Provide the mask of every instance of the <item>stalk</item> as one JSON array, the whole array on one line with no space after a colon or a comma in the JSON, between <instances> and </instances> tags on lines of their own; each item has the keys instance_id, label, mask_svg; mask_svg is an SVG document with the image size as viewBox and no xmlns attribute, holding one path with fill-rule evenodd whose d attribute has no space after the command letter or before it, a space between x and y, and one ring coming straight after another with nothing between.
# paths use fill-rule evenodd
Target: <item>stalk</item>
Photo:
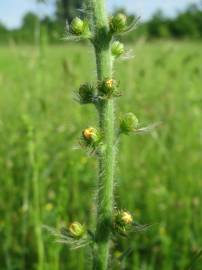
<instances>
[{"instance_id":1,"label":"stalk","mask_svg":"<svg viewBox=\"0 0 202 270\"><path fill-rule=\"evenodd\" d=\"M38 259L37 266L37 270L43 270L44 268L44 249L42 233L41 224L41 218L40 199L39 178L39 170L38 166L39 166L36 156L36 143L34 139L33 128L32 123L29 118L29 117L25 116L24 120L26 125L27 125L28 132L27 137L28 135L28 154L30 165L30 170L32 183L33 193L34 215L34 225L36 241L37 249L37 255Z\"/></svg>"},{"instance_id":2,"label":"stalk","mask_svg":"<svg viewBox=\"0 0 202 270\"><path fill-rule=\"evenodd\" d=\"M85 83L80 86L77 95L77 99L81 105L91 104L95 105L98 113L99 123L99 129L92 127L88 127L83 130L78 144L90 153L94 154L98 161L97 202L96 225L94 230L89 229L86 225L75 221L69 224L68 228L63 228L61 233L51 229L49 231L57 235L62 242L67 244L73 248L88 247L92 248L93 252L93 270L105 270L109 269L110 246L110 241L116 237L121 236L126 236L136 228L138 224L133 221L133 216L127 211L119 209L113 209L114 201L114 193L113 189L114 183L116 153L115 144L121 134L126 134L139 132L138 125L138 121L135 115L131 113L127 113L120 118L119 125L115 125L115 116L114 109L115 98L121 96L116 80L113 77L113 62L124 53L124 45L116 39L117 35L133 29L134 22L129 23L126 16L120 12L108 19L105 4L107 0L87 0L91 13L91 18L83 18L75 17L68 26L67 39L74 40L79 40L86 39L91 41L94 47L96 62L97 79L96 84L89 83Z\"/></svg>"},{"instance_id":3,"label":"stalk","mask_svg":"<svg viewBox=\"0 0 202 270\"><path fill-rule=\"evenodd\" d=\"M99 120L99 127L103 137L104 150L101 151L98 158L99 168L97 200L97 213L96 224L95 241L94 262L93 269L99 270L103 270L107 269L108 265L110 242L110 236L113 207L113 193L114 171L115 154L114 143L114 99L107 99L98 103ZM109 26L108 19L105 7L105 0L90 0L93 14L93 23L95 27L94 31L95 31L94 47L96 58L97 77L98 81L103 81L104 79L112 77L112 61L109 31Z\"/></svg>"}]
</instances>

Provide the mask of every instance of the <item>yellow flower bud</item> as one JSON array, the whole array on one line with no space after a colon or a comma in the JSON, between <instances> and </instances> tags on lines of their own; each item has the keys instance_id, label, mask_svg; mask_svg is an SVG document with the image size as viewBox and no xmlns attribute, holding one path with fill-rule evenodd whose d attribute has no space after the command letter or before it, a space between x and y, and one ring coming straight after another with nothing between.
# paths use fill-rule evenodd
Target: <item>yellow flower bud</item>
<instances>
[{"instance_id":1,"label":"yellow flower bud","mask_svg":"<svg viewBox=\"0 0 202 270\"><path fill-rule=\"evenodd\" d=\"M123 211L125 212L122 212L121 220L122 220L124 224L128 225L132 223L133 222L133 218L131 214L129 212Z\"/></svg>"},{"instance_id":2,"label":"yellow flower bud","mask_svg":"<svg viewBox=\"0 0 202 270\"><path fill-rule=\"evenodd\" d=\"M68 232L69 231L71 237L78 239L82 238L84 236L85 232L85 227L81 224L78 222L73 222L73 224L72 222L68 228Z\"/></svg>"},{"instance_id":3,"label":"yellow flower bud","mask_svg":"<svg viewBox=\"0 0 202 270\"><path fill-rule=\"evenodd\" d=\"M108 79L110 80L105 81L105 83L108 88L112 88L114 83L113 79Z\"/></svg>"},{"instance_id":4,"label":"yellow flower bud","mask_svg":"<svg viewBox=\"0 0 202 270\"><path fill-rule=\"evenodd\" d=\"M83 132L83 135L85 139L90 140L95 136L96 136L97 131L96 130L95 128L91 127L90 128L86 128Z\"/></svg>"},{"instance_id":5,"label":"yellow flower bud","mask_svg":"<svg viewBox=\"0 0 202 270\"><path fill-rule=\"evenodd\" d=\"M132 216L129 212L122 210L118 210L115 215L115 222L117 226L124 226L131 225L133 221L133 217Z\"/></svg>"},{"instance_id":6,"label":"yellow flower bud","mask_svg":"<svg viewBox=\"0 0 202 270\"><path fill-rule=\"evenodd\" d=\"M105 95L109 97L113 95L116 90L117 86L117 82L113 79L112 78L108 78L104 80L105 81L100 82L98 86L99 92L103 95Z\"/></svg>"},{"instance_id":7,"label":"yellow flower bud","mask_svg":"<svg viewBox=\"0 0 202 270\"><path fill-rule=\"evenodd\" d=\"M91 127L84 129L82 133L83 137L83 141L84 141L86 146L94 146L98 145L101 140L101 138L100 134L97 129L93 128L94 127Z\"/></svg>"},{"instance_id":8,"label":"yellow flower bud","mask_svg":"<svg viewBox=\"0 0 202 270\"><path fill-rule=\"evenodd\" d=\"M120 234L122 235L126 235L131 229L133 225L133 218L131 214L127 211L122 210L118 210L115 212L114 221L114 228L115 232Z\"/></svg>"}]
</instances>

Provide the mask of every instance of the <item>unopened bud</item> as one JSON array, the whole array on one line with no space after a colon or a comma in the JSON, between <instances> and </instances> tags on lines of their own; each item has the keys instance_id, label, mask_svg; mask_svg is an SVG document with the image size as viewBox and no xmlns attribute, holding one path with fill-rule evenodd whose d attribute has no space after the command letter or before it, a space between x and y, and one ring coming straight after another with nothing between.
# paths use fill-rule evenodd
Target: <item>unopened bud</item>
<instances>
[{"instance_id":1,"label":"unopened bud","mask_svg":"<svg viewBox=\"0 0 202 270\"><path fill-rule=\"evenodd\" d=\"M126 227L132 224L133 222L133 218L131 214L127 211L122 210L118 210L115 214L114 223L115 223L115 227L118 227L126 229Z\"/></svg>"},{"instance_id":2,"label":"unopened bud","mask_svg":"<svg viewBox=\"0 0 202 270\"><path fill-rule=\"evenodd\" d=\"M114 92L116 90L117 82L113 79L107 79L105 80L100 83L98 89L99 87L99 92L102 94L109 96L111 96Z\"/></svg>"},{"instance_id":3,"label":"unopened bud","mask_svg":"<svg viewBox=\"0 0 202 270\"><path fill-rule=\"evenodd\" d=\"M126 113L122 118L121 116L120 123L120 129L122 133L126 133L127 135L127 133L135 131L138 127L139 122L136 116L132 113Z\"/></svg>"},{"instance_id":4,"label":"unopened bud","mask_svg":"<svg viewBox=\"0 0 202 270\"><path fill-rule=\"evenodd\" d=\"M133 217L132 216L129 212L122 210L118 210L115 215L115 224L119 226L122 226L131 225L133 221Z\"/></svg>"},{"instance_id":5,"label":"unopened bud","mask_svg":"<svg viewBox=\"0 0 202 270\"><path fill-rule=\"evenodd\" d=\"M94 87L91 85L87 83L82 85L81 85L79 89L79 94L80 102L83 104L93 103L92 102L94 94Z\"/></svg>"},{"instance_id":6,"label":"unopened bud","mask_svg":"<svg viewBox=\"0 0 202 270\"><path fill-rule=\"evenodd\" d=\"M133 221L132 215L128 212L124 211L123 210L121 217L121 221L126 225L128 225L132 223Z\"/></svg>"},{"instance_id":7,"label":"unopened bud","mask_svg":"<svg viewBox=\"0 0 202 270\"><path fill-rule=\"evenodd\" d=\"M110 23L110 29L112 33L119 33L123 31L124 31L125 28L127 23L127 18L124 14L120 13L118 13L118 14L112 17Z\"/></svg>"},{"instance_id":8,"label":"unopened bud","mask_svg":"<svg viewBox=\"0 0 202 270\"><path fill-rule=\"evenodd\" d=\"M110 89L113 88L114 84L114 80L113 79L109 79L104 82L105 86L105 87Z\"/></svg>"},{"instance_id":9,"label":"unopened bud","mask_svg":"<svg viewBox=\"0 0 202 270\"><path fill-rule=\"evenodd\" d=\"M71 33L75 35L79 35L83 34L85 26L84 28L84 21L77 17L75 17L72 21L70 25L70 31L73 32Z\"/></svg>"},{"instance_id":10,"label":"unopened bud","mask_svg":"<svg viewBox=\"0 0 202 270\"><path fill-rule=\"evenodd\" d=\"M131 230L133 223L133 218L131 214L127 211L121 210L117 210L115 213L114 220L114 224L113 222L115 232L120 234L122 235L126 235Z\"/></svg>"},{"instance_id":11,"label":"unopened bud","mask_svg":"<svg viewBox=\"0 0 202 270\"><path fill-rule=\"evenodd\" d=\"M99 142L100 139L99 132L97 131L98 130L92 127L88 127L90 128L86 128L83 132L82 134L85 141L90 144Z\"/></svg>"},{"instance_id":12,"label":"unopened bud","mask_svg":"<svg viewBox=\"0 0 202 270\"><path fill-rule=\"evenodd\" d=\"M113 43L111 48L112 54L114 57L118 57L122 55L124 52L124 44L118 41L117 41L113 42Z\"/></svg>"},{"instance_id":13,"label":"unopened bud","mask_svg":"<svg viewBox=\"0 0 202 270\"><path fill-rule=\"evenodd\" d=\"M73 224L72 222L68 228L68 232L69 231L71 237L78 239L82 238L84 236L85 232L85 227L81 224L78 222L73 222Z\"/></svg>"}]
</instances>

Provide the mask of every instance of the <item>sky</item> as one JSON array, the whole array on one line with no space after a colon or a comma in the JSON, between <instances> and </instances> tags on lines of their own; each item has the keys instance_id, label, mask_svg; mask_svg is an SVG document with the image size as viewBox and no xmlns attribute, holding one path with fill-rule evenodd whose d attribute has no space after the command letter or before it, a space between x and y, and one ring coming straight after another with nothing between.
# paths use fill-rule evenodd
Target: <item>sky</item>
<instances>
[{"instance_id":1,"label":"sky","mask_svg":"<svg viewBox=\"0 0 202 270\"><path fill-rule=\"evenodd\" d=\"M178 10L183 10L189 3L198 3L200 0L107 0L107 5L109 10L111 10L115 7L125 7L129 12L133 12L137 15L143 20L148 20L157 9L162 9L166 15L170 16L174 16ZM0 0L0 21L5 25L10 28L15 28L20 26L21 20L23 15L28 11L33 11L43 16L45 14L53 14L54 10L53 5L49 4L49 5L45 4L37 5L34 0Z\"/></svg>"}]
</instances>

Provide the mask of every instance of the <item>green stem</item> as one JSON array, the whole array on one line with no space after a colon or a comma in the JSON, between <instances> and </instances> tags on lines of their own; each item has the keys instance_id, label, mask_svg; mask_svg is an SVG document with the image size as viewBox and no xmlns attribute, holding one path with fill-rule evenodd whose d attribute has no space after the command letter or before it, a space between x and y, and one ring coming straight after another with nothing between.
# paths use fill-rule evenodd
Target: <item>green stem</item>
<instances>
[{"instance_id":1,"label":"green stem","mask_svg":"<svg viewBox=\"0 0 202 270\"><path fill-rule=\"evenodd\" d=\"M32 177L33 190L34 210L34 221L36 241L37 246L38 258L37 270L43 270L44 268L44 249L42 236L41 221L40 200L39 178L39 172L38 163L36 159L36 145L34 140L32 123L31 123L29 119L28 120L28 140L29 138L28 144L28 148L30 165Z\"/></svg>"},{"instance_id":2,"label":"green stem","mask_svg":"<svg viewBox=\"0 0 202 270\"><path fill-rule=\"evenodd\" d=\"M102 135L103 133L104 146L99 156L99 170L98 185L97 204L97 208L96 241L94 253L94 261L93 270L106 270L108 267L110 240L111 226L113 207L113 192L114 170L115 157L114 140L114 102L111 98L106 100L102 101L98 104L99 120L99 124ZM105 0L89 0L92 9L94 29L95 33L94 44L97 68L97 78L100 82L107 78L112 78L112 59L110 42L111 44L111 38L109 31L108 19L105 7Z\"/></svg>"}]
</instances>

